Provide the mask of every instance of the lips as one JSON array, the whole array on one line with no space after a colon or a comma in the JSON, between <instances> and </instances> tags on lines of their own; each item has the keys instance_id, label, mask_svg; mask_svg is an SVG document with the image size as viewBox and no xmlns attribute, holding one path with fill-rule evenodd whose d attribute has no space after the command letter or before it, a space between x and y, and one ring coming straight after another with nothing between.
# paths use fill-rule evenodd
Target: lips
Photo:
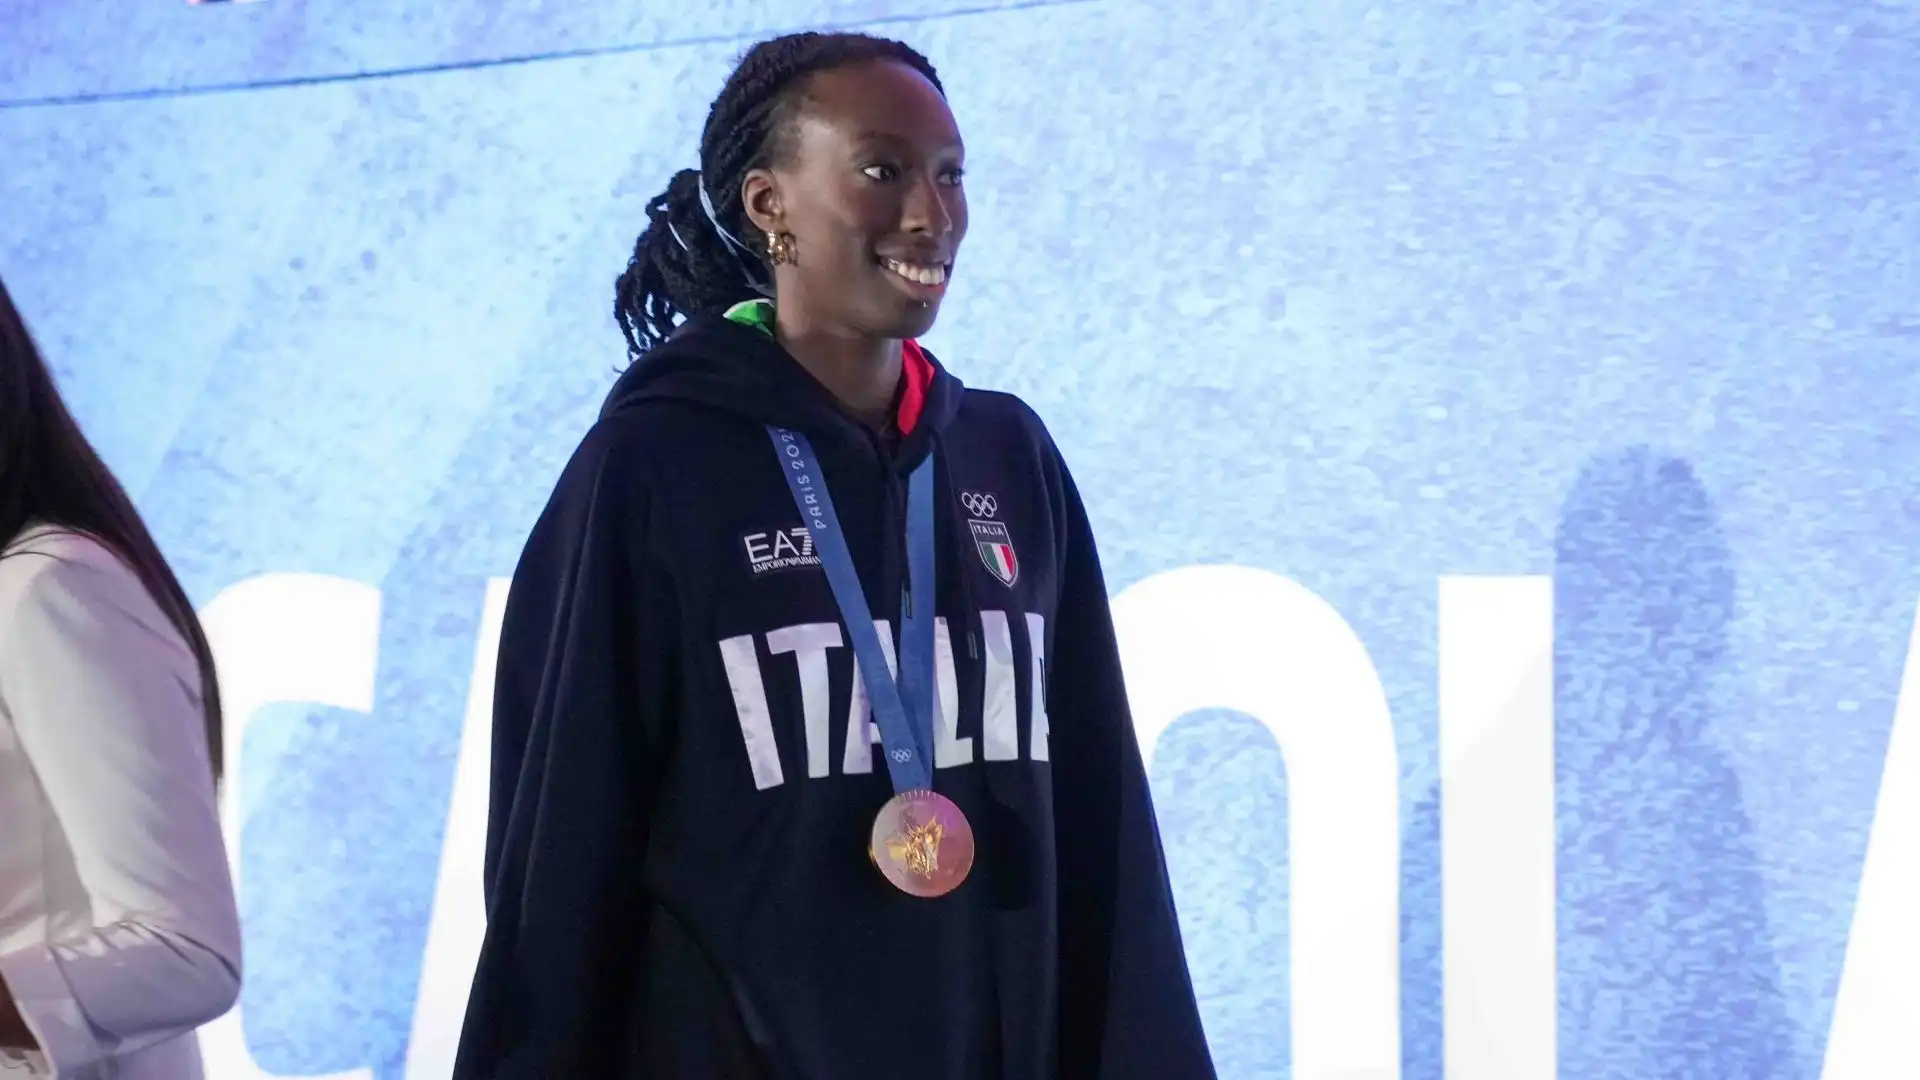
<instances>
[{"instance_id":1,"label":"lips","mask_svg":"<svg viewBox=\"0 0 1920 1080\"><path fill-rule=\"evenodd\" d=\"M926 288L939 288L947 284L949 264L942 262L892 259L883 257L880 262L883 267L905 281Z\"/></svg>"}]
</instances>

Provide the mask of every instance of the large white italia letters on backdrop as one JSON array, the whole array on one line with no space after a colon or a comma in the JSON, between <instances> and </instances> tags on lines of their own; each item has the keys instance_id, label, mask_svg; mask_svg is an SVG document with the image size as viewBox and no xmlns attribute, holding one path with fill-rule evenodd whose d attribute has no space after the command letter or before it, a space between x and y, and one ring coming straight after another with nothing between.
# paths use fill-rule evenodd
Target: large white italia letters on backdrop
<instances>
[{"instance_id":1,"label":"large white italia letters on backdrop","mask_svg":"<svg viewBox=\"0 0 1920 1080\"><path fill-rule=\"evenodd\" d=\"M1365 647L1339 613L1311 591L1281 576L1245 567L1203 566L1172 571L1139 582L1114 599L1113 611L1138 739L1148 761L1162 733L1176 718L1203 708L1233 709L1261 721L1273 735L1287 764L1291 885L1290 925L1293 1075L1299 1080L1396 1080L1400 1074L1399 969L1399 822L1397 754L1386 696Z\"/></svg>"},{"instance_id":2,"label":"large white italia letters on backdrop","mask_svg":"<svg viewBox=\"0 0 1920 1080\"><path fill-rule=\"evenodd\" d=\"M1439 584L1438 726L1441 785L1442 965L1445 1075L1476 1080L1550 1080L1557 1072L1556 864L1552 581L1547 576L1526 577L1443 577Z\"/></svg>"},{"instance_id":3,"label":"large white italia letters on backdrop","mask_svg":"<svg viewBox=\"0 0 1920 1080\"><path fill-rule=\"evenodd\" d=\"M220 800L224 835L236 892L243 888L241 855L245 821L242 773L246 730L263 706L285 702L310 702L369 714L373 710L382 594L373 586L340 577L290 573L256 576L221 591L200 614L220 675L224 712L224 778ZM200 1030L200 1044L210 1080L271 1080L276 1076L259 1067L246 1044L241 1007ZM372 1080L372 1069L357 1069L316 1080Z\"/></svg>"},{"instance_id":4,"label":"large white italia letters on backdrop","mask_svg":"<svg viewBox=\"0 0 1920 1080\"><path fill-rule=\"evenodd\" d=\"M1289 799L1293 1075L1299 1080L1396 1080L1400 1076L1399 843L1398 757L1385 694L1363 643L1337 611L1311 591L1279 575L1243 567L1205 566L1173 570L1141 581L1114 599L1114 613L1139 740L1148 759L1170 723L1193 710L1226 707L1256 717L1273 735L1286 763ZM1472 1080L1552 1080L1556 1075L1551 583L1544 577L1447 577L1440 580L1438 636L1442 812L1443 984L1447 1074ZM1895 1080L1920 1055L1920 873L1920 620L1915 621L1821 1080ZM260 709L275 702L308 702L372 712L382 596L370 585L321 575L269 574L224 590L202 613L222 675L228 718L223 818L237 888L244 820L239 795L245 730ZM493 664L508 582L488 582L406 1068L407 1080L448 1077L484 924L481 895ZM201 1032L210 1080L278 1080L252 1059L238 1009ZM370 1067L313 1080L372 1080Z\"/></svg>"},{"instance_id":5,"label":"large white italia letters on backdrop","mask_svg":"<svg viewBox=\"0 0 1920 1080\"><path fill-rule=\"evenodd\" d=\"M1920 912L1920 619L1918 615L1910 641L1826 1050L1821 1080L1905 1080L1920 1060Z\"/></svg>"},{"instance_id":6,"label":"large white italia letters on backdrop","mask_svg":"<svg viewBox=\"0 0 1920 1080\"><path fill-rule=\"evenodd\" d=\"M275 574L253 578L222 591L201 614L221 675L226 715L225 772L221 808L230 864L238 890L245 810L241 800L241 770L247 726L264 706L276 703L314 703L366 713L373 711L382 594L372 586L338 577L301 574ZM489 722L496 652L509 581L503 578L488 581L470 688L407 1061L408 1080L443 1080L451 1073L469 985L486 924L481 894L490 755ZM209 1080L281 1080L257 1064L246 1043L240 1007L199 1033ZM310 1080L372 1080L371 1067L315 1077Z\"/></svg>"},{"instance_id":7,"label":"large white italia letters on backdrop","mask_svg":"<svg viewBox=\"0 0 1920 1080\"><path fill-rule=\"evenodd\" d=\"M496 657L510 579L495 578L487 586L436 889L406 1061L407 1080L444 1080L451 1075L472 976L485 932L483 874L490 777L490 727Z\"/></svg>"}]
</instances>

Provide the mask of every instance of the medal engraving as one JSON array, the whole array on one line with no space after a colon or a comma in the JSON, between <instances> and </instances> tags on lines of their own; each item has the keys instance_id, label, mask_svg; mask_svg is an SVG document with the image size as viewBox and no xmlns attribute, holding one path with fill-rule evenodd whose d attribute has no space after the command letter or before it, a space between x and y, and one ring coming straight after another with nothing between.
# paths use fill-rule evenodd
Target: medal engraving
<instances>
[{"instance_id":1,"label":"medal engraving","mask_svg":"<svg viewBox=\"0 0 1920 1080\"><path fill-rule=\"evenodd\" d=\"M969 823L956 805L938 793L922 790L903 793L890 800L875 818L870 841L870 857L890 883L909 895L926 898L942 896L958 887L969 874L974 856L974 839Z\"/></svg>"}]
</instances>

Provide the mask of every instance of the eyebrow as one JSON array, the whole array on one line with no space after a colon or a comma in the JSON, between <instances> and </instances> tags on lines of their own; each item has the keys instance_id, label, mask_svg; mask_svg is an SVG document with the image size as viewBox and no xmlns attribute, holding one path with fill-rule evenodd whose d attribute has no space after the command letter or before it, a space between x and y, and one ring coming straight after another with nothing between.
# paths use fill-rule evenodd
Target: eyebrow
<instances>
[{"instance_id":1,"label":"eyebrow","mask_svg":"<svg viewBox=\"0 0 1920 1080\"><path fill-rule=\"evenodd\" d=\"M854 141L861 144L878 143L904 144L913 142L910 138L902 135L874 130L864 130L854 135ZM942 149L964 151L964 141L957 137Z\"/></svg>"}]
</instances>

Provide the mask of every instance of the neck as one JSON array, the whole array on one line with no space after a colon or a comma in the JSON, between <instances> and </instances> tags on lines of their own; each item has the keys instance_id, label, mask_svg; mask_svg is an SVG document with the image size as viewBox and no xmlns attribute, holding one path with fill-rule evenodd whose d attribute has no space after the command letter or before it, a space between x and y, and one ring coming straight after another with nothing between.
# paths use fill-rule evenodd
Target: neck
<instances>
[{"instance_id":1,"label":"neck","mask_svg":"<svg viewBox=\"0 0 1920 1080\"><path fill-rule=\"evenodd\" d=\"M902 345L900 341L837 334L824 330L791 326L783 319L776 319L775 339L859 421L877 431L886 425L902 374Z\"/></svg>"}]
</instances>

